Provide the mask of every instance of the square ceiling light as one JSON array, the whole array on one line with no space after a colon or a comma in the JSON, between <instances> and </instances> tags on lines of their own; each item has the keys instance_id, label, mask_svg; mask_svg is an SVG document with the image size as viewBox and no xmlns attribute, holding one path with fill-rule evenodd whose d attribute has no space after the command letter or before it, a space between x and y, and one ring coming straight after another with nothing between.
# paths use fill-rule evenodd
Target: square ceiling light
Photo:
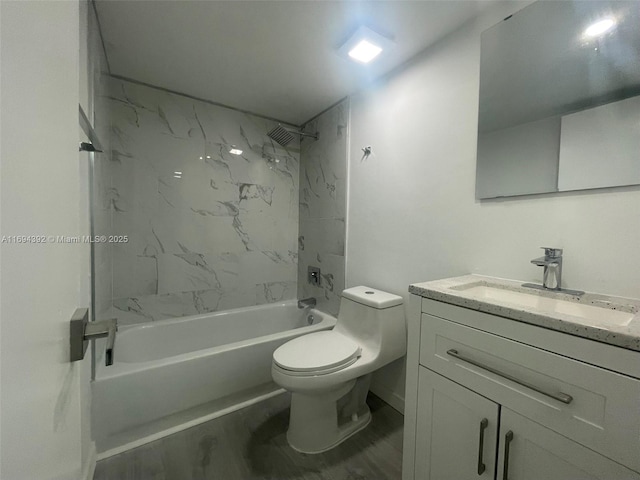
<instances>
[{"instance_id":1,"label":"square ceiling light","mask_svg":"<svg viewBox=\"0 0 640 480\"><path fill-rule=\"evenodd\" d=\"M340 54L344 57L362 64L367 64L379 57L382 52L389 50L393 43L391 40L377 33L365 26L361 26L356 31L338 50Z\"/></svg>"}]
</instances>

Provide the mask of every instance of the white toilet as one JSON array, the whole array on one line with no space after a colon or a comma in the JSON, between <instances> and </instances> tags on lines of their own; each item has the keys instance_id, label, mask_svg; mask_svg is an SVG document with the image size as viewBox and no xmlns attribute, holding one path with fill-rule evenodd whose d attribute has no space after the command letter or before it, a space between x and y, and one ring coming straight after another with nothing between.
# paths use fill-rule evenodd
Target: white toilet
<instances>
[{"instance_id":1,"label":"white toilet","mask_svg":"<svg viewBox=\"0 0 640 480\"><path fill-rule=\"evenodd\" d=\"M291 448L304 453L318 453L329 450L368 425L371 417L366 401L371 374L375 370L406 354L406 325L402 297L363 286L343 290L339 316L334 329L301 336L282 345L273 353L272 372L273 381L292 393L290 420L287 438Z\"/></svg>"}]
</instances>

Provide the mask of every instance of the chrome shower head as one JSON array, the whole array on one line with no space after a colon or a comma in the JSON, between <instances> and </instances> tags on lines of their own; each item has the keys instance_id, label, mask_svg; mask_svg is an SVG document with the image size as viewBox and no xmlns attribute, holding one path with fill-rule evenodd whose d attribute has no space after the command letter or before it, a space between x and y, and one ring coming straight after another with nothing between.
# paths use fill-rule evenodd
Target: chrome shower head
<instances>
[{"instance_id":1,"label":"chrome shower head","mask_svg":"<svg viewBox=\"0 0 640 480\"><path fill-rule=\"evenodd\" d=\"M269 131L267 135L274 140L280 145L284 147L296 138L291 133L280 125L278 125Z\"/></svg>"},{"instance_id":2,"label":"chrome shower head","mask_svg":"<svg viewBox=\"0 0 640 480\"><path fill-rule=\"evenodd\" d=\"M315 140L319 139L318 138L318 133L312 134L301 131L293 130L288 130L279 124L266 134L280 145L284 147L296 138L294 135L298 135L302 137L309 137Z\"/></svg>"}]
</instances>

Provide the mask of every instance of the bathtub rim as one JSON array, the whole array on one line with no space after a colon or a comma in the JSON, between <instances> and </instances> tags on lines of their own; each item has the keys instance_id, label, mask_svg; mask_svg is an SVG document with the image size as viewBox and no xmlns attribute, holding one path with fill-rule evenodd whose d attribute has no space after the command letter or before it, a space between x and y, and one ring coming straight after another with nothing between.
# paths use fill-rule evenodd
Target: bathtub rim
<instances>
[{"instance_id":1,"label":"bathtub rim","mask_svg":"<svg viewBox=\"0 0 640 480\"><path fill-rule=\"evenodd\" d=\"M314 324L264 335L222 345L197 350L159 359L137 362L118 362L117 343L117 336L115 345L114 366L107 367L101 362L96 365L96 373L94 381L98 382L104 380L175 364L183 363L201 357L212 355L246 347L252 345L280 339L289 339L318 331L330 329L335 326L337 319L331 315L316 309L309 309L306 314L316 315L322 318L320 322ZM155 321L148 325L128 325L122 327L122 332L140 330L162 325L179 323L213 317L220 317L232 313L238 313L247 309L256 310L264 309L264 305L260 306L237 309L233 309L207 314L166 319ZM268 305L281 307L294 304L295 300Z\"/></svg>"}]
</instances>

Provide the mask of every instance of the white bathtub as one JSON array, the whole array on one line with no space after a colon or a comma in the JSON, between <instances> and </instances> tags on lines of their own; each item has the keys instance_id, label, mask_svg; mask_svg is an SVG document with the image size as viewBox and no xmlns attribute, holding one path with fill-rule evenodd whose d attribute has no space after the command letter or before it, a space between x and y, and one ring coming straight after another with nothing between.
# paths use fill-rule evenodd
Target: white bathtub
<instances>
[{"instance_id":1,"label":"white bathtub","mask_svg":"<svg viewBox=\"0 0 640 480\"><path fill-rule=\"evenodd\" d=\"M103 458L205 420L238 408L259 397L277 391L278 387L272 383L270 371L273 351L288 340L311 332L333 328L337 319L316 310L298 309L295 300L281 303L238 309L182 318L157 321L142 325L120 327L116 340L113 366L105 367L102 357L97 360L96 379L93 383L92 415L94 436L99 454ZM310 326L307 317L311 314L315 320Z\"/></svg>"}]
</instances>

